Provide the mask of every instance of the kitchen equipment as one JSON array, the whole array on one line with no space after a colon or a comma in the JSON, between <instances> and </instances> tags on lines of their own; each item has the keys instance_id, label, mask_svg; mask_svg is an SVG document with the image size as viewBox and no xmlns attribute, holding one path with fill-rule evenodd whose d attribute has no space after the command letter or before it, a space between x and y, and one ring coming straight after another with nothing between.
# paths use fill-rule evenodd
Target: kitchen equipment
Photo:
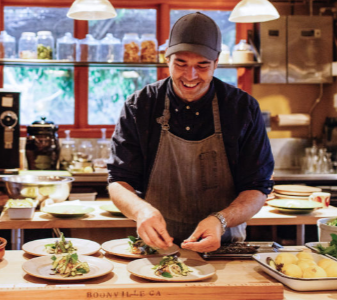
<instances>
[{"instance_id":1,"label":"kitchen equipment","mask_svg":"<svg viewBox=\"0 0 337 300\"><path fill-rule=\"evenodd\" d=\"M37 34L37 58L40 59L53 59L55 43L54 44L54 39L52 33L49 31L39 31Z\"/></svg>"},{"instance_id":2,"label":"kitchen equipment","mask_svg":"<svg viewBox=\"0 0 337 300\"><path fill-rule=\"evenodd\" d=\"M100 41L99 52L99 61L106 62L122 62L123 60L122 49L122 45L121 41L113 36L113 34L109 33Z\"/></svg>"},{"instance_id":3,"label":"kitchen equipment","mask_svg":"<svg viewBox=\"0 0 337 300\"><path fill-rule=\"evenodd\" d=\"M42 209L43 212L48 213L55 217L62 218L71 218L82 217L94 211L95 209L91 207L80 205L72 205L68 204L66 205L54 205L44 206Z\"/></svg>"},{"instance_id":4,"label":"kitchen equipment","mask_svg":"<svg viewBox=\"0 0 337 300\"><path fill-rule=\"evenodd\" d=\"M331 64L333 60L333 18L330 16L316 16L293 15L289 16L282 16L277 20L261 23L261 59L263 63L261 67L261 83L306 83L310 84L317 83L332 83L332 79Z\"/></svg>"},{"instance_id":5,"label":"kitchen equipment","mask_svg":"<svg viewBox=\"0 0 337 300\"><path fill-rule=\"evenodd\" d=\"M19 175L15 175L2 178L5 183L6 190L10 197L14 199L21 199L30 198L34 200L38 200L40 203L45 200L49 198L53 200L53 202L63 202L68 198L74 178L70 177L50 176Z\"/></svg>"},{"instance_id":6,"label":"kitchen equipment","mask_svg":"<svg viewBox=\"0 0 337 300\"><path fill-rule=\"evenodd\" d=\"M57 57L58 60L62 60L75 61L76 57L77 39L72 37L72 33L68 32L62 37L57 39L57 49L56 53Z\"/></svg>"},{"instance_id":7,"label":"kitchen equipment","mask_svg":"<svg viewBox=\"0 0 337 300\"><path fill-rule=\"evenodd\" d=\"M86 34L86 38L78 40L77 60L82 61L98 61L99 57L98 55L99 47L100 42L94 38L91 34Z\"/></svg>"},{"instance_id":8,"label":"kitchen equipment","mask_svg":"<svg viewBox=\"0 0 337 300\"><path fill-rule=\"evenodd\" d=\"M75 152L76 152L76 147L75 140L71 139L70 136L70 130L65 130L66 138L62 140L60 154L60 169L64 170L68 170L69 167L73 160Z\"/></svg>"},{"instance_id":9,"label":"kitchen equipment","mask_svg":"<svg viewBox=\"0 0 337 300\"><path fill-rule=\"evenodd\" d=\"M27 126L26 153L28 165L28 170L56 170L59 157L60 149L57 131L59 127L50 121L46 121L46 117L42 117L41 121L37 121L33 122L31 126Z\"/></svg>"},{"instance_id":10,"label":"kitchen equipment","mask_svg":"<svg viewBox=\"0 0 337 300\"><path fill-rule=\"evenodd\" d=\"M331 236L332 232L333 234L337 234L337 226L327 225L328 222L331 221L335 220L337 218L322 218L317 220L317 224L319 241L322 242L329 242L332 240Z\"/></svg>"},{"instance_id":11,"label":"kitchen equipment","mask_svg":"<svg viewBox=\"0 0 337 300\"><path fill-rule=\"evenodd\" d=\"M4 174L6 169L18 169L20 165L19 156L19 144L20 132L19 111L19 107L20 93L4 89L0 89L0 158L0 172Z\"/></svg>"},{"instance_id":12,"label":"kitchen equipment","mask_svg":"<svg viewBox=\"0 0 337 300\"><path fill-rule=\"evenodd\" d=\"M37 43L36 34L33 32L23 32L19 40L18 45L19 58L24 59L36 59L37 57Z\"/></svg>"}]
</instances>

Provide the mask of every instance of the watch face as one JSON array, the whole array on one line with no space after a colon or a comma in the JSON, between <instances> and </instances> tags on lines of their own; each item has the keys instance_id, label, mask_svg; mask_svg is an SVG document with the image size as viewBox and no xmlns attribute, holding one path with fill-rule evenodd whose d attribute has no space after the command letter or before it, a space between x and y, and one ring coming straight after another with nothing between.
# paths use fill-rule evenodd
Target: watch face
<instances>
[{"instance_id":1,"label":"watch face","mask_svg":"<svg viewBox=\"0 0 337 300\"><path fill-rule=\"evenodd\" d=\"M3 127L10 128L14 127L17 123L18 119L16 113L15 113L12 111L5 111L1 114L0 118L0 122Z\"/></svg>"}]
</instances>

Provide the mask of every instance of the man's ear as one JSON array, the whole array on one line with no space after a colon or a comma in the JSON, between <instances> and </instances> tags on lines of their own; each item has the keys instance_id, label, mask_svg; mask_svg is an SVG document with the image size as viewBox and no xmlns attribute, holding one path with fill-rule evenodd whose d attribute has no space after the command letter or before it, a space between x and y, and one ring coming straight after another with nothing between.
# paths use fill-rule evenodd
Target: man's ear
<instances>
[{"instance_id":1,"label":"man's ear","mask_svg":"<svg viewBox=\"0 0 337 300\"><path fill-rule=\"evenodd\" d=\"M219 60L219 58L218 58L214 61L215 65L215 68L217 68Z\"/></svg>"},{"instance_id":2,"label":"man's ear","mask_svg":"<svg viewBox=\"0 0 337 300\"><path fill-rule=\"evenodd\" d=\"M168 65L170 61L170 56L166 57L165 56L165 60Z\"/></svg>"}]
</instances>

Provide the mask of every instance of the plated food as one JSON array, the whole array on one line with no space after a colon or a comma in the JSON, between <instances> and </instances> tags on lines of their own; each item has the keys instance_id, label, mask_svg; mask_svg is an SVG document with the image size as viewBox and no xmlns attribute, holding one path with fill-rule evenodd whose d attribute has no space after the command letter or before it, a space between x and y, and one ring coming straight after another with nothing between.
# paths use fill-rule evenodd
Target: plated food
<instances>
[{"instance_id":1,"label":"plated food","mask_svg":"<svg viewBox=\"0 0 337 300\"><path fill-rule=\"evenodd\" d=\"M114 267L112 263L108 260L100 258L89 256L78 255L77 260L83 263L88 263L89 271L80 275L64 277L59 273L55 273L52 269L53 265L52 264L51 256L45 256L33 258L25 262L22 266L23 270L28 274L35 277L47 279L51 280L64 281L69 281L84 280L94 278L105 275L111 272ZM69 255L74 255L73 253Z\"/></svg>"},{"instance_id":2,"label":"plated food","mask_svg":"<svg viewBox=\"0 0 337 300\"><path fill-rule=\"evenodd\" d=\"M128 236L129 241L128 242L129 246L129 250L131 254L135 254L148 255L157 254L158 252L158 250L151 247L145 244L145 242L139 237Z\"/></svg>"},{"instance_id":3,"label":"plated food","mask_svg":"<svg viewBox=\"0 0 337 300\"><path fill-rule=\"evenodd\" d=\"M157 274L157 266L161 266L161 262L165 264L167 262L162 262L163 258L159 257L152 257L148 258L138 259L131 262L127 265L127 268L130 273L136 276L154 281L179 282L201 281L211 277L215 274L215 269L212 265L200 260L196 260L184 258L179 258L179 263L185 265L188 270L186 275L179 276L173 276L175 274L174 270L180 269L180 266L171 267L172 273L170 273L172 277L168 276L163 276L164 270L162 274ZM173 261L172 266L177 264ZM164 269L166 273L166 268Z\"/></svg>"},{"instance_id":4,"label":"plated food","mask_svg":"<svg viewBox=\"0 0 337 300\"><path fill-rule=\"evenodd\" d=\"M51 205L49 206L45 206L42 210L43 212L48 213L54 216L54 217L65 218L82 217L94 211L94 208L86 206L78 205Z\"/></svg>"},{"instance_id":5,"label":"plated food","mask_svg":"<svg viewBox=\"0 0 337 300\"><path fill-rule=\"evenodd\" d=\"M331 259L317 253L299 252L295 253L262 253L254 254L253 257L260 265L265 272L282 283L295 290L300 291L337 290L337 262ZM334 268L336 268L336 273L334 273ZM280 265L284 265L279 269ZM331 270L327 269L331 266ZM273 266L272 260L275 264Z\"/></svg>"},{"instance_id":6,"label":"plated food","mask_svg":"<svg viewBox=\"0 0 337 300\"><path fill-rule=\"evenodd\" d=\"M57 257L55 255L51 256L52 264L51 270L52 270L51 274L54 275L59 274L63 277L70 277L81 276L90 272L90 270L89 266L87 262L82 262L78 259L78 255L75 253L71 254L62 255Z\"/></svg>"},{"instance_id":7,"label":"plated food","mask_svg":"<svg viewBox=\"0 0 337 300\"><path fill-rule=\"evenodd\" d=\"M76 251L77 251L77 247L76 247L73 245L71 240L66 240L63 233L61 233L60 239L55 241L54 243L49 244L45 244L45 248L47 253L50 254L72 253Z\"/></svg>"},{"instance_id":8,"label":"plated food","mask_svg":"<svg viewBox=\"0 0 337 300\"><path fill-rule=\"evenodd\" d=\"M46 245L55 245L58 240L57 238L49 238L45 239L41 239L28 242L22 245L22 250L29 254L37 256L41 256L50 255L47 250ZM96 243L96 242L84 239L74 238L65 238L68 244L71 243L72 247L77 249L75 253L82 255L91 255L97 253L101 248L100 244Z\"/></svg>"},{"instance_id":9,"label":"plated food","mask_svg":"<svg viewBox=\"0 0 337 300\"><path fill-rule=\"evenodd\" d=\"M172 247L171 247L166 250L162 249L158 249L156 253L149 254L133 253L130 250L130 243L129 245L130 240L129 238L125 238L123 239L119 239L108 241L102 244L102 249L107 253L123 257L134 258L144 258L150 256L166 256L175 254L179 252L179 246L175 245L174 243Z\"/></svg>"},{"instance_id":10,"label":"plated food","mask_svg":"<svg viewBox=\"0 0 337 300\"><path fill-rule=\"evenodd\" d=\"M169 278L187 276L192 270L183 262L179 260L177 256L164 256L160 261L158 265L156 265L153 267L155 275L164 277Z\"/></svg>"}]
</instances>

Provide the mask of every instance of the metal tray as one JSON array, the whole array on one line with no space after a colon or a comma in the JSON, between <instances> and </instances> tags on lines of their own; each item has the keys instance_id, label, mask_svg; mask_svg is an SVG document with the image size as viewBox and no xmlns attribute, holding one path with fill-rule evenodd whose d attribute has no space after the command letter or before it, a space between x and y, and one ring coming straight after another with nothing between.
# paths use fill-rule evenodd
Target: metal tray
<instances>
[{"instance_id":1,"label":"metal tray","mask_svg":"<svg viewBox=\"0 0 337 300\"><path fill-rule=\"evenodd\" d=\"M230 243L222 245L218 250L211 252L205 252L200 255L205 259L211 259L232 258L237 258L241 259L244 258L251 259L253 255L257 253L261 253L278 252L283 246L277 243L272 241L262 242L252 241L247 242L239 242L241 243L236 242L231 244ZM248 253L239 253L241 249L240 247L236 247L235 245L249 246L255 250ZM223 253L227 248L231 247L231 253ZM235 253L236 249L239 252Z\"/></svg>"}]
</instances>

